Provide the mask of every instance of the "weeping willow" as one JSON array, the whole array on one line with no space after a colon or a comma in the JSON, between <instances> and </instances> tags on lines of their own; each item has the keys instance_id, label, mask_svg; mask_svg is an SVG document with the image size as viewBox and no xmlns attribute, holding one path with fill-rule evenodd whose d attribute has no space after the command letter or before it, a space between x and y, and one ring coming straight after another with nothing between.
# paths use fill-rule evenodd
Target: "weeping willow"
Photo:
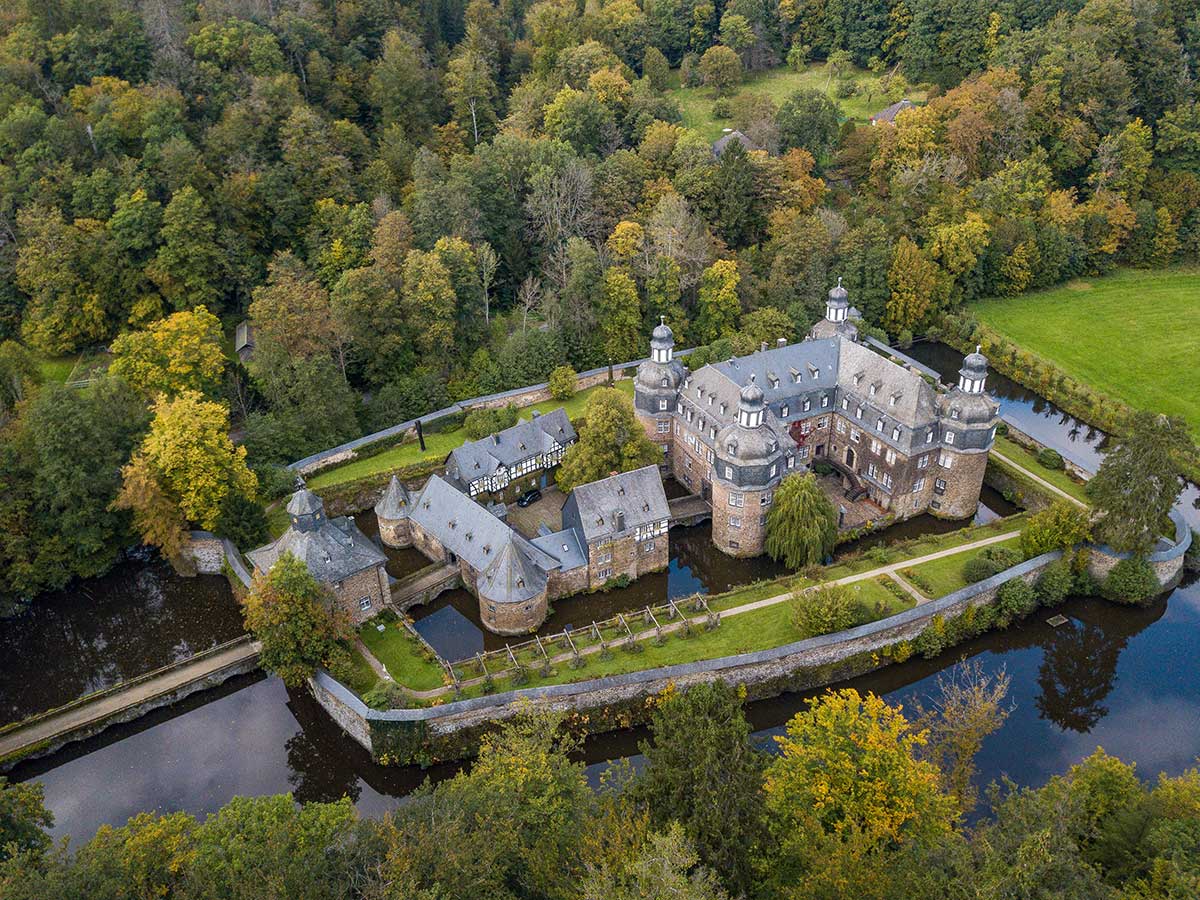
<instances>
[{"instance_id":1,"label":"weeping willow","mask_svg":"<svg viewBox=\"0 0 1200 900\"><path fill-rule=\"evenodd\" d=\"M784 479L777 490L767 518L766 550L773 558L783 561L789 568L799 569L820 563L833 549L837 531L837 513L811 473L793 475Z\"/></svg>"}]
</instances>

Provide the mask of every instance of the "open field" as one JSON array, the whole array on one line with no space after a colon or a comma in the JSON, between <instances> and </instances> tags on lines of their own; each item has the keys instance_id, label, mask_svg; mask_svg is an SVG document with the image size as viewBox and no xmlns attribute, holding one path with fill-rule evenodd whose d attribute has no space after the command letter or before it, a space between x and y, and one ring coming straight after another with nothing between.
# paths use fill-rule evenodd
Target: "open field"
<instances>
[{"instance_id":1,"label":"open field","mask_svg":"<svg viewBox=\"0 0 1200 900\"><path fill-rule=\"evenodd\" d=\"M1050 361L1077 380L1132 406L1185 418L1195 436L1200 438L1200 385L1193 370L1200 355L1200 268L1175 268L1158 271L1126 269L1098 278L1073 281L1057 288L1014 297L986 300L969 308L983 322L1024 348Z\"/></svg>"},{"instance_id":2,"label":"open field","mask_svg":"<svg viewBox=\"0 0 1200 900\"><path fill-rule=\"evenodd\" d=\"M397 446L378 454L344 464L321 472L308 479L308 485L314 491L432 459L440 460L467 440L465 429L461 427L443 432L431 432L427 430L425 434L426 450L422 453L419 443L414 441ZM583 415L589 394L598 388L594 387L580 392L567 401L547 400L521 408L520 416L527 419L535 411L546 413L560 406L566 409L568 415L573 421ZM632 397L633 381L626 379L616 382L615 387Z\"/></svg>"},{"instance_id":3,"label":"open field","mask_svg":"<svg viewBox=\"0 0 1200 900\"><path fill-rule=\"evenodd\" d=\"M861 89L852 97L840 99L836 97L836 79L832 79L824 65L813 65L798 73L785 66L748 76L738 90L768 96L779 106L792 93L801 89L815 89L823 91L840 107L843 118L866 123L870 116L890 104L879 89L877 79L865 70L855 70L850 76ZM675 87L667 93L679 104L685 127L695 130L709 141L714 141L721 136L723 128L733 125L729 120L714 118L713 113L714 99L710 88L702 87ZM915 101L924 100L924 92L913 91L908 98ZM678 72L672 72L677 84Z\"/></svg>"}]
</instances>

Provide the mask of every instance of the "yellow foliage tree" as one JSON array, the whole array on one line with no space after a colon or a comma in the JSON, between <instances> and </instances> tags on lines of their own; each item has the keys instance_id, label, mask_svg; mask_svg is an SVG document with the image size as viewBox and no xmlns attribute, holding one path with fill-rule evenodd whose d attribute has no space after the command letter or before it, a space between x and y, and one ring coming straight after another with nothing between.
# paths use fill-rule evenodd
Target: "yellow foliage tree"
<instances>
[{"instance_id":1,"label":"yellow foliage tree","mask_svg":"<svg viewBox=\"0 0 1200 900\"><path fill-rule=\"evenodd\" d=\"M641 251L644 245L645 236L643 227L635 222L621 221L616 226L605 244L614 257L624 262L630 260Z\"/></svg>"},{"instance_id":2,"label":"yellow foliage tree","mask_svg":"<svg viewBox=\"0 0 1200 900\"><path fill-rule=\"evenodd\" d=\"M124 334L112 343L113 362L109 371L124 380L136 389L150 396L165 394L172 396L186 390L210 393L216 389L225 361L221 345L221 322L202 305L193 310L177 312L157 322L145 330Z\"/></svg>"},{"instance_id":3,"label":"yellow foliage tree","mask_svg":"<svg viewBox=\"0 0 1200 900\"><path fill-rule=\"evenodd\" d=\"M893 262L888 274L888 283L891 292L885 308L885 326L892 335L911 328L922 320L928 311L938 287L938 268L917 245L906 237L901 237L897 244Z\"/></svg>"}]
</instances>

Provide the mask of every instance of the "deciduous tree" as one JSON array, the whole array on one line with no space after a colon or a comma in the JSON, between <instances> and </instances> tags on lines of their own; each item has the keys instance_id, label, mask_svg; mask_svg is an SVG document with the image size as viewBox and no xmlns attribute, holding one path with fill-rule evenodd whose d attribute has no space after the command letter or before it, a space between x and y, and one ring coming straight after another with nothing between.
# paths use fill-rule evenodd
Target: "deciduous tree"
<instances>
[{"instance_id":1,"label":"deciduous tree","mask_svg":"<svg viewBox=\"0 0 1200 900\"><path fill-rule=\"evenodd\" d=\"M211 396L217 390L225 364L220 321L202 305L193 310L177 312L143 330L120 335L111 347L113 358L109 372L125 381L137 390L151 397L163 394L174 396L186 390L196 391Z\"/></svg>"},{"instance_id":2,"label":"deciduous tree","mask_svg":"<svg viewBox=\"0 0 1200 900\"><path fill-rule=\"evenodd\" d=\"M838 515L812 473L787 476L775 491L767 516L765 549L773 558L784 561L791 570L821 563L832 550L837 536Z\"/></svg>"},{"instance_id":3,"label":"deciduous tree","mask_svg":"<svg viewBox=\"0 0 1200 900\"><path fill-rule=\"evenodd\" d=\"M660 462L662 453L648 437L636 418L628 396L615 388L599 388L589 396L585 411L585 423L577 443L568 448L556 476L557 485L566 493L578 485L601 479L615 472L624 472Z\"/></svg>"}]
</instances>

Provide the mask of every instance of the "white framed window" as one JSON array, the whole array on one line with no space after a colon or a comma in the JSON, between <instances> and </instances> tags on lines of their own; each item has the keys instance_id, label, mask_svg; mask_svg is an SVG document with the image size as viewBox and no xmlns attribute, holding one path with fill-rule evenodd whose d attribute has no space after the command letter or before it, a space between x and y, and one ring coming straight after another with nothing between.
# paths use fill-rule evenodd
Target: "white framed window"
<instances>
[{"instance_id":1,"label":"white framed window","mask_svg":"<svg viewBox=\"0 0 1200 900\"><path fill-rule=\"evenodd\" d=\"M885 472L882 476L882 482L885 488L889 490L892 488L894 483L891 475Z\"/></svg>"},{"instance_id":2,"label":"white framed window","mask_svg":"<svg viewBox=\"0 0 1200 900\"><path fill-rule=\"evenodd\" d=\"M612 568L603 568L598 571L598 578L606 580L612 576L613 572Z\"/></svg>"},{"instance_id":3,"label":"white framed window","mask_svg":"<svg viewBox=\"0 0 1200 900\"><path fill-rule=\"evenodd\" d=\"M772 498L772 494L769 492L764 492L760 497L760 505L765 506L770 505Z\"/></svg>"},{"instance_id":4,"label":"white framed window","mask_svg":"<svg viewBox=\"0 0 1200 900\"><path fill-rule=\"evenodd\" d=\"M790 408L787 404L784 404L781 409L781 416L784 418L788 417Z\"/></svg>"},{"instance_id":5,"label":"white framed window","mask_svg":"<svg viewBox=\"0 0 1200 900\"><path fill-rule=\"evenodd\" d=\"M917 465L917 469L924 469L928 467L929 461L929 453L918 458Z\"/></svg>"},{"instance_id":6,"label":"white framed window","mask_svg":"<svg viewBox=\"0 0 1200 900\"><path fill-rule=\"evenodd\" d=\"M829 395L823 395L821 399L821 404L822 408L827 408L829 404Z\"/></svg>"},{"instance_id":7,"label":"white framed window","mask_svg":"<svg viewBox=\"0 0 1200 900\"><path fill-rule=\"evenodd\" d=\"M885 421L882 417L877 420L877 431L881 433L885 430Z\"/></svg>"},{"instance_id":8,"label":"white framed window","mask_svg":"<svg viewBox=\"0 0 1200 900\"><path fill-rule=\"evenodd\" d=\"M841 408L844 410L848 410L848 398L844 397L842 401Z\"/></svg>"},{"instance_id":9,"label":"white framed window","mask_svg":"<svg viewBox=\"0 0 1200 900\"><path fill-rule=\"evenodd\" d=\"M809 448L805 447L798 448L798 455L801 460L807 459L809 456ZM794 462L793 458L789 457L788 462L788 468L792 468Z\"/></svg>"},{"instance_id":10,"label":"white framed window","mask_svg":"<svg viewBox=\"0 0 1200 900\"><path fill-rule=\"evenodd\" d=\"M942 453L939 463L942 467L948 469L952 467L953 459L948 453Z\"/></svg>"},{"instance_id":11,"label":"white framed window","mask_svg":"<svg viewBox=\"0 0 1200 900\"><path fill-rule=\"evenodd\" d=\"M822 417L817 420L816 428L820 429L824 429L828 427L829 421L829 417Z\"/></svg>"},{"instance_id":12,"label":"white framed window","mask_svg":"<svg viewBox=\"0 0 1200 900\"><path fill-rule=\"evenodd\" d=\"M730 492L728 502L731 507L744 507L744 494L739 492Z\"/></svg>"},{"instance_id":13,"label":"white framed window","mask_svg":"<svg viewBox=\"0 0 1200 900\"><path fill-rule=\"evenodd\" d=\"M865 411L865 407L860 406L856 408L855 417L860 420L864 417L863 416Z\"/></svg>"},{"instance_id":14,"label":"white framed window","mask_svg":"<svg viewBox=\"0 0 1200 900\"><path fill-rule=\"evenodd\" d=\"M725 478L728 480L732 480L733 476L733 471L730 466L726 465L725 468Z\"/></svg>"},{"instance_id":15,"label":"white framed window","mask_svg":"<svg viewBox=\"0 0 1200 900\"><path fill-rule=\"evenodd\" d=\"M876 384L872 384L869 389L869 396L873 397L876 395L878 386Z\"/></svg>"},{"instance_id":16,"label":"white framed window","mask_svg":"<svg viewBox=\"0 0 1200 900\"><path fill-rule=\"evenodd\" d=\"M882 446L878 440L872 439L870 447L871 447L871 452L878 455L882 450Z\"/></svg>"},{"instance_id":17,"label":"white framed window","mask_svg":"<svg viewBox=\"0 0 1200 900\"><path fill-rule=\"evenodd\" d=\"M891 432L891 436L892 440L899 440L901 433L899 426L894 426Z\"/></svg>"},{"instance_id":18,"label":"white framed window","mask_svg":"<svg viewBox=\"0 0 1200 900\"><path fill-rule=\"evenodd\" d=\"M773 464L770 469L770 477L775 477L777 474L777 464Z\"/></svg>"},{"instance_id":19,"label":"white framed window","mask_svg":"<svg viewBox=\"0 0 1200 900\"><path fill-rule=\"evenodd\" d=\"M706 458L708 463L713 463L715 458L714 452L710 449L706 451Z\"/></svg>"},{"instance_id":20,"label":"white framed window","mask_svg":"<svg viewBox=\"0 0 1200 900\"><path fill-rule=\"evenodd\" d=\"M886 452L885 457L886 461L888 465L892 465L896 462L897 456L894 450L889 448Z\"/></svg>"},{"instance_id":21,"label":"white framed window","mask_svg":"<svg viewBox=\"0 0 1200 900\"><path fill-rule=\"evenodd\" d=\"M810 433L812 427L810 422L802 422L800 430L802 435L806 435Z\"/></svg>"},{"instance_id":22,"label":"white framed window","mask_svg":"<svg viewBox=\"0 0 1200 900\"><path fill-rule=\"evenodd\" d=\"M935 480L935 485L934 489L935 493L939 495L944 494L948 483L943 479L939 478Z\"/></svg>"},{"instance_id":23,"label":"white framed window","mask_svg":"<svg viewBox=\"0 0 1200 900\"><path fill-rule=\"evenodd\" d=\"M668 399L664 398L659 400L659 411L665 411L669 408L669 403Z\"/></svg>"},{"instance_id":24,"label":"white framed window","mask_svg":"<svg viewBox=\"0 0 1200 900\"><path fill-rule=\"evenodd\" d=\"M954 445L954 440L955 434L951 431L947 431L944 437L946 445Z\"/></svg>"},{"instance_id":25,"label":"white framed window","mask_svg":"<svg viewBox=\"0 0 1200 900\"><path fill-rule=\"evenodd\" d=\"M989 442L994 440L996 436L996 428L994 425L990 432L989 437Z\"/></svg>"},{"instance_id":26,"label":"white framed window","mask_svg":"<svg viewBox=\"0 0 1200 900\"><path fill-rule=\"evenodd\" d=\"M837 422L836 430L838 434L845 434L845 424L843 420L839 419Z\"/></svg>"},{"instance_id":27,"label":"white framed window","mask_svg":"<svg viewBox=\"0 0 1200 900\"><path fill-rule=\"evenodd\" d=\"M652 552L655 548L655 541L651 540L643 543L643 552L648 553Z\"/></svg>"},{"instance_id":28,"label":"white framed window","mask_svg":"<svg viewBox=\"0 0 1200 900\"><path fill-rule=\"evenodd\" d=\"M913 482L912 489L912 493L918 493L924 489L925 478L918 478Z\"/></svg>"},{"instance_id":29,"label":"white framed window","mask_svg":"<svg viewBox=\"0 0 1200 900\"><path fill-rule=\"evenodd\" d=\"M872 478L878 478L878 471L877 467L875 463L868 463L868 475Z\"/></svg>"},{"instance_id":30,"label":"white framed window","mask_svg":"<svg viewBox=\"0 0 1200 900\"><path fill-rule=\"evenodd\" d=\"M925 442L928 444L933 442L934 436L934 430L931 428L926 435Z\"/></svg>"},{"instance_id":31,"label":"white framed window","mask_svg":"<svg viewBox=\"0 0 1200 900\"><path fill-rule=\"evenodd\" d=\"M670 420L659 420L657 423L657 434L666 434L670 433Z\"/></svg>"},{"instance_id":32,"label":"white framed window","mask_svg":"<svg viewBox=\"0 0 1200 900\"><path fill-rule=\"evenodd\" d=\"M850 429L850 438L851 442L856 443L860 443L860 433L855 429Z\"/></svg>"},{"instance_id":33,"label":"white framed window","mask_svg":"<svg viewBox=\"0 0 1200 900\"><path fill-rule=\"evenodd\" d=\"M957 408L951 408L951 419L956 420L960 418L960 410Z\"/></svg>"},{"instance_id":34,"label":"white framed window","mask_svg":"<svg viewBox=\"0 0 1200 900\"><path fill-rule=\"evenodd\" d=\"M360 611L365 611L371 609L373 605L372 597L368 596L364 596L359 599L359 605Z\"/></svg>"},{"instance_id":35,"label":"white framed window","mask_svg":"<svg viewBox=\"0 0 1200 900\"><path fill-rule=\"evenodd\" d=\"M740 529L742 524L741 516L731 516L729 520L730 527L736 529Z\"/></svg>"},{"instance_id":36,"label":"white framed window","mask_svg":"<svg viewBox=\"0 0 1200 900\"><path fill-rule=\"evenodd\" d=\"M803 412L808 412L811 407L811 401L809 398L805 398L802 405Z\"/></svg>"}]
</instances>

